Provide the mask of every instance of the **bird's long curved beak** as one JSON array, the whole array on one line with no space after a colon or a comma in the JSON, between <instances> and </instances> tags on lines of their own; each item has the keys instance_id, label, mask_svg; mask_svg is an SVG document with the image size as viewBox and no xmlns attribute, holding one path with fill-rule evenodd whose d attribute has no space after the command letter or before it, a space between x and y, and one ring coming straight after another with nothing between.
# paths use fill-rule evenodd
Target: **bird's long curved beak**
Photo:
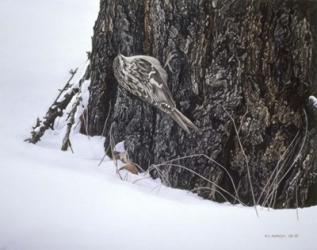
<instances>
[{"instance_id":1,"label":"bird's long curved beak","mask_svg":"<svg viewBox=\"0 0 317 250\"><path fill-rule=\"evenodd\" d=\"M124 57L119 50L118 57L121 59L125 58Z\"/></svg>"},{"instance_id":2,"label":"bird's long curved beak","mask_svg":"<svg viewBox=\"0 0 317 250\"><path fill-rule=\"evenodd\" d=\"M122 54L119 52L118 57L120 60L124 61L126 57Z\"/></svg>"}]
</instances>

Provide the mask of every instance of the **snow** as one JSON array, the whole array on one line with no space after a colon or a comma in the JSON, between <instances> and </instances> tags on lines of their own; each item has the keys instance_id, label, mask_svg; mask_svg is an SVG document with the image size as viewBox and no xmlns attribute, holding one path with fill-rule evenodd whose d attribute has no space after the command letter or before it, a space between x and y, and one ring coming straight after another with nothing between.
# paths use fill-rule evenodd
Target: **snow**
<instances>
[{"instance_id":1,"label":"snow","mask_svg":"<svg viewBox=\"0 0 317 250\"><path fill-rule=\"evenodd\" d=\"M114 163L107 158L99 167L98 164L104 153L102 147L104 139L100 137L87 137L74 133L71 138L75 154L60 151L63 130L51 131L36 146L23 142L35 121L37 116L42 116L57 95L57 89L62 87L69 76L67 70L85 64L85 51L89 51L93 25L98 12L99 1L70 0L66 1L57 0L47 1L34 0L23 1L0 0L0 75L0 138L0 250L25 249L121 249L249 249L316 249L315 237L317 222L317 207L299 209L299 221L296 210L270 210L259 208L260 218L256 217L254 209L226 204L219 204L202 199L188 192L164 187L159 181L122 172L123 180L118 177Z\"/></svg>"},{"instance_id":2,"label":"snow","mask_svg":"<svg viewBox=\"0 0 317 250\"><path fill-rule=\"evenodd\" d=\"M114 148L114 151L121 153L124 153L125 151L124 141L120 141L122 142L117 143Z\"/></svg>"},{"instance_id":3,"label":"snow","mask_svg":"<svg viewBox=\"0 0 317 250\"><path fill-rule=\"evenodd\" d=\"M317 98L314 96L309 96L309 100L311 104L314 108L317 108Z\"/></svg>"}]
</instances>

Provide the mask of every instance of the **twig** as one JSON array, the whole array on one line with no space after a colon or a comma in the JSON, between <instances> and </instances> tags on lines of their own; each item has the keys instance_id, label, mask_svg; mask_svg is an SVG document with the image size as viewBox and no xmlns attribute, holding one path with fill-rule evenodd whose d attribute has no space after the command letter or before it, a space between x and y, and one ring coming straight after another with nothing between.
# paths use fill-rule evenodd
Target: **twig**
<instances>
[{"instance_id":1,"label":"twig","mask_svg":"<svg viewBox=\"0 0 317 250\"><path fill-rule=\"evenodd\" d=\"M110 144L112 156L113 161L115 164L116 168L116 172L120 178L122 181L123 179L120 173L118 166L117 160L114 155L114 145L115 147L114 141L112 135L112 133L113 123L110 127L109 136L110 140Z\"/></svg>"},{"instance_id":2,"label":"twig","mask_svg":"<svg viewBox=\"0 0 317 250\"><path fill-rule=\"evenodd\" d=\"M229 117L233 124L235 132L236 133L238 142L242 153L245 159L246 166L247 170L247 174L249 182L251 192L254 206L257 215L259 218L259 216L256 205L257 205L255 198L252 181L251 178L250 170L248 162L248 159L246 155L242 144L240 138L235 122L233 118L225 108L223 105L222 107L226 113Z\"/></svg>"},{"instance_id":3,"label":"twig","mask_svg":"<svg viewBox=\"0 0 317 250\"><path fill-rule=\"evenodd\" d=\"M67 81L63 89L60 90L58 95L54 101L53 104L57 102L62 94L63 93L73 85L70 84L72 80L76 74L78 70L78 66L75 70L72 69L68 72L70 73L70 77Z\"/></svg>"},{"instance_id":4,"label":"twig","mask_svg":"<svg viewBox=\"0 0 317 250\"><path fill-rule=\"evenodd\" d=\"M168 164L172 162L184 159L192 158L197 157L203 157L210 161L214 163L223 170L225 171L229 178L235 191L235 193L239 200L239 197L236 186L235 185L232 177L226 168L222 165L212 158L208 156L205 154L191 154L193 155L184 156L175 158L171 160L166 161L159 164Z\"/></svg>"},{"instance_id":5,"label":"twig","mask_svg":"<svg viewBox=\"0 0 317 250\"><path fill-rule=\"evenodd\" d=\"M106 126L108 122L109 116L110 118L111 107L111 103L110 101L109 106L108 113L106 118L102 132L101 136L102 134L103 136L106 128Z\"/></svg>"},{"instance_id":6,"label":"twig","mask_svg":"<svg viewBox=\"0 0 317 250\"><path fill-rule=\"evenodd\" d=\"M99 162L98 165L99 167L101 165L107 155L107 153L110 148L110 144L109 144L105 152L105 153Z\"/></svg>"},{"instance_id":7,"label":"twig","mask_svg":"<svg viewBox=\"0 0 317 250\"><path fill-rule=\"evenodd\" d=\"M294 166L298 160L301 156L301 154L306 143L307 136L308 132L308 119L307 114L305 109L303 109L303 111L305 119L305 132L303 141L299 150L294 160L291 165L284 174L278 181L276 184L276 188L271 191L268 195L269 198L277 189L277 188L283 180L291 170Z\"/></svg>"},{"instance_id":8,"label":"twig","mask_svg":"<svg viewBox=\"0 0 317 250\"><path fill-rule=\"evenodd\" d=\"M298 187L296 184L296 191L295 195L296 203L296 211L297 219L299 222L299 216L298 201Z\"/></svg>"},{"instance_id":9,"label":"twig","mask_svg":"<svg viewBox=\"0 0 317 250\"><path fill-rule=\"evenodd\" d=\"M267 187L267 194L262 204L264 206L266 206L268 202L269 199L270 201L269 206L271 206L273 200L271 199L270 198L270 192L277 192L278 186L278 179L280 175L280 173L282 173L283 168L288 165L294 153L293 151L295 150L297 145L297 141L294 141L294 144L291 146L289 152L288 150L288 155L286 155L285 159L281 165L282 166L277 166L276 170L276 174L274 170L271 175L271 176L275 176L274 177L270 185L270 186ZM299 136L299 131L298 134Z\"/></svg>"},{"instance_id":10,"label":"twig","mask_svg":"<svg viewBox=\"0 0 317 250\"><path fill-rule=\"evenodd\" d=\"M62 100L60 102L59 100L62 94L72 87L70 83L77 72L78 68L74 69L76 70L71 70L70 73L71 75L64 87L59 93L53 103L48 110L46 114L42 119L41 121L38 117L36 124L31 132L31 137L24 141L29 142L35 144L39 141L44 134L47 129L52 128L53 130L54 121L55 123L56 118L62 116L65 109L71 101L74 96L79 92L79 88L77 87L73 87L73 89L69 92L68 92L64 95Z\"/></svg>"},{"instance_id":11,"label":"twig","mask_svg":"<svg viewBox=\"0 0 317 250\"><path fill-rule=\"evenodd\" d=\"M87 115L88 111L88 107L87 105L87 109L83 112L82 117L84 125L85 132L89 140L90 138L88 131L88 127L87 120L89 118L85 117L89 115Z\"/></svg>"},{"instance_id":12,"label":"twig","mask_svg":"<svg viewBox=\"0 0 317 250\"><path fill-rule=\"evenodd\" d=\"M69 145L70 146L72 153L73 151L73 150L71 146L70 137L70 133L75 121L75 116L77 109L77 108L80 103L82 99L80 94L82 93L78 92L76 97L76 101L75 101L71 110L67 118L68 121L65 135L63 141L61 149L63 151L67 151Z\"/></svg>"},{"instance_id":13,"label":"twig","mask_svg":"<svg viewBox=\"0 0 317 250\"><path fill-rule=\"evenodd\" d=\"M281 163L285 158L286 155L289 151L293 145L297 138L299 134L299 131L298 131L288 147L286 149L278 161L275 167L269 177L264 187L263 188L261 193L259 197L258 198L257 203L259 204L261 199L263 195L267 189L267 188L270 184L272 177L273 179L272 183L274 183L276 177L275 172L278 171L279 167ZM285 164L284 164L280 167L282 168ZM274 179L273 177L274 175Z\"/></svg>"},{"instance_id":14,"label":"twig","mask_svg":"<svg viewBox=\"0 0 317 250\"><path fill-rule=\"evenodd\" d=\"M243 115L240 120L240 124L238 130L238 134L240 134L240 129L241 131L242 124L245 118L248 113L248 106L246 106L246 111Z\"/></svg>"},{"instance_id":15,"label":"twig","mask_svg":"<svg viewBox=\"0 0 317 250\"><path fill-rule=\"evenodd\" d=\"M205 177L193 170L181 165L177 164L172 164L168 163L170 164L159 164L151 165L149 169L150 172L150 168L152 168L156 169L161 166L166 167L171 166L180 168L188 171L199 177L204 180L211 184L215 185L216 187L234 199L237 199L241 204L246 205L240 200L236 198L238 197L235 197L229 192L220 186L216 183L212 181L211 181Z\"/></svg>"},{"instance_id":16,"label":"twig","mask_svg":"<svg viewBox=\"0 0 317 250\"><path fill-rule=\"evenodd\" d=\"M212 192L217 192L220 196L221 194L221 196L226 202L230 202L228 200L221 192L214 188L206 187L198 187L193 189L192 188L191 192L196 192L202 190L208 190Z\"/></svg>"},{"instance_id":17,"label":"twig","mask_svg":"<svg viewBox=\"0 0 317 250\"><path fill-rule=\"evenodd\" d=\"M150 176L145 176L147 177L143 177L135 180L131 183L135 184L140 181L147 179L150 179L152 177Z\"/></svg>"}]
</instances>

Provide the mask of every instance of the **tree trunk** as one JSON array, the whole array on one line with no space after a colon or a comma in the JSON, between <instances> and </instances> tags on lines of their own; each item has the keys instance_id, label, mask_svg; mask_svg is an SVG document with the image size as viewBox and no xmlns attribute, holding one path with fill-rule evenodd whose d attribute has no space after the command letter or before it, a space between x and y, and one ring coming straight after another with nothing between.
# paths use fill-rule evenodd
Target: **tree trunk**
<instances>
[{"instance_id":1,"label":"tree trunk","mask_svg":"<svg viewBox=\"0 0 317 250\"><path fill-rule=\"evenodd\" d=\"M90 98L87 112L88 120L88 134L93 135L105 135L105 148L108 148L110 133L116 144L124 140L130 159L145 169L151 170L152 176L161 178L166 185L191 190L206 198L219 201L228 200L232 202L240 201L249 205L257 204L274 207L289 207L306 206L317 201L312 198L317 168L316 151L317 140L315 111L308 103L308 96L317 94L316 77L316 36L317 32L316 5L313 1L299 1L205 0L200 1L184 0L101 0L99 16L95 25L91 58L91 75ZM178 107L201 130L188 135L168 116L126 92L118 86L113 74L112 62L119 50L126 56L143 54L153 56L161 61L168 73L168 84Z\"/></svg>"}]
</instances>

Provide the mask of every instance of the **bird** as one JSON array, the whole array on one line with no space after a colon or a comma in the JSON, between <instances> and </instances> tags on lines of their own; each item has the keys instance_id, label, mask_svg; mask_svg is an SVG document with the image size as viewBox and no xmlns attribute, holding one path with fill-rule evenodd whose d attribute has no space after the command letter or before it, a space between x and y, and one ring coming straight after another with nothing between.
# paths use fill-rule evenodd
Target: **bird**
<instances>
[{"instance_id":1,"label":"bird","mask_svg":"<svg viewBox=\"0 0 317 250\"><path fill-rule=\"evenodd\" d=\"M120 53L113 59L113 67L114 75L119 85L120 86L127 91L147 103L157 108L168 115L183 129L190 135L189 127L197 132L199 130L196 125L193 124L189 118L188 118L177 109L175 102L169 89L167 83L168 77L167 73L159 61L159 60L153 57L145 55L124 56Z\"/></svg>"}]
</instances>

